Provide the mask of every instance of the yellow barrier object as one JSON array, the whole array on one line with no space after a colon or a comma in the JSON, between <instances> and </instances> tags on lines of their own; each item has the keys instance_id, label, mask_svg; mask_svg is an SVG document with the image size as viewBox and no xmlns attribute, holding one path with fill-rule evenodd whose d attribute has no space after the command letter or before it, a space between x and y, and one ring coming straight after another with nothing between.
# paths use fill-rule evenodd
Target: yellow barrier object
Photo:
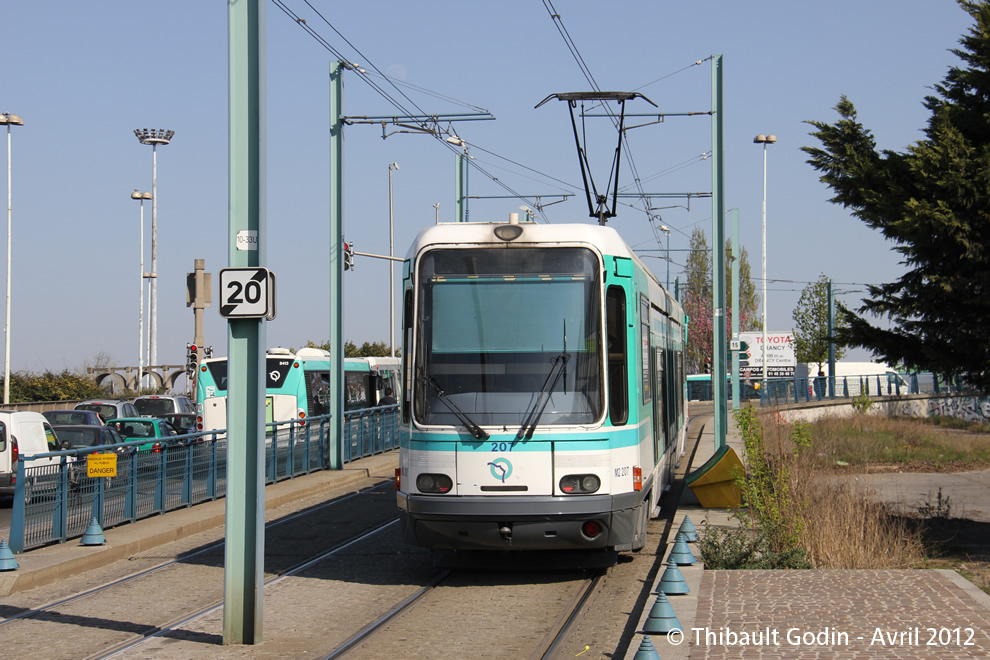
<instances>
[{"instance_id":1,"label":"yellow barrier object","mask_svg":"<svg viewBox=\"0 0 990 660\"><path fill-rule=\"evenodd\" d=\"M704 508L737 508L741 506L741 491L735 482L736 477L745 473L742 463L731 447L723 446L703 465L686 477L685 482Z\"/></svg>"}]
</instances>

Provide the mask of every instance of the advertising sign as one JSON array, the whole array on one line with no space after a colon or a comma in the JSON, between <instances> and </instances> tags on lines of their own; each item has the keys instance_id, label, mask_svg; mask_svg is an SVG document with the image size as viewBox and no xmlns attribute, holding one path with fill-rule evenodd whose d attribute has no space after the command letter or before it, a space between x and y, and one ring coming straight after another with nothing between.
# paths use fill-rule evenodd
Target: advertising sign
<instances>
[{"instance_id":1,"label":"advertising sign","mask_svg":"<svg viewBox=\"0 0 990 660\"><path fill-rule=\"evenodd\" d=\"M767 378L790 378L794 376L797 363L794 347L793 336L791 332L768 332L766 350ZM762 332L747 332L739 334L740 345L739 350L740 377L745 379L762 380L763 376L763 337Z\"/></svg>"}]
</instances>

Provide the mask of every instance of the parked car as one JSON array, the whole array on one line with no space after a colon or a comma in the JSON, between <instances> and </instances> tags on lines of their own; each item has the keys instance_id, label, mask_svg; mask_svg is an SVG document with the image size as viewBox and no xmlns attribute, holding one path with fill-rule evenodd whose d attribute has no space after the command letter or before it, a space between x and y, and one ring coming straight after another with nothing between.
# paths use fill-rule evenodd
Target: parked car
<instances>
[{"instance_id":1,"label":"parked car","mask_svg":"<svg viewBox=\"0 0 990 660\"><path fill-rule=\"evenodd\" d=\"M96 412L106 421L121 417L140 417L140 414L131 402L127 401L110 399L93 399L83 401L73 407L76 410L88 410Z\"/></svg>"},{"instance_id":2,"label":"parked car","mask_svg":"<svg viewBox=\"0 0 990 660\"><path fill-rule=\"evenodd\" d=\"M118 418L109 421L106 425L117 430L126 442L145 439L146 442L136 446L137 451L159 451L164 447L175 443L171 439L180 434L169 423L160 418L135 417L133 418Z\"/></svg>"},{"instance_id":3,"label":"parked car","mask_svg":"<svg viewBox=\"0 0 990 660\"><path fill-rule=\"evenodd\" d=\"M161 418L165 415L180 413L196 413L196 406L188 397L184 396L147 395L134 398L134 406L140 416Z\"/></svg>"},{"instance_id":4,"label":"parked car","mask_svg":"<svg viewBox=\"0 0 990 660\"><path fill-rule=\"evenodd\" d=\"M89 425L101 427L105 425L105 421L97 412L90 410L50 410L41 413L53 426L68 425Z\"/></svg>"},{"instance_id":5,"label":"parked car","mask_svg":"<svg viewBox=\"0 0 990 660\"><path fill-rule=\"evenodd\" d=\"M198 415L194 413L176 413L172 414L161 415L160 418L166 421L182 435L198 432Z\"/></svg>"},{"instance_id":6,"label":"parked car","mask_svg":"<svg viewBox=\"0 0 990 660\"><path fill-rule=\"evenodd\" d=\"M58 450L57 437L50 424L41 413L22 411L0 411L0 495L12 495L15 491L17 463L20 455L29 456L51 452ZM58 459L53 457L30 462L29 466L34 467L56 463Z\"/></svg>"},{"instance_id":7,"label":"parked car","mask_svg":"<svg viewBox=\"0 0 990 660\"><path fill-rule=\"evenodd\" d=\"M117 478L126 476L127 463L119 458L132 452L128 448L123 446L125 440L116 429L110 426L99 426L80 424L71 425L54 425L53 428L60 444L60 448L64 450L103 446L112 447L103 450L104 454L112 451L118 453ZM70 482L74 484L80 484L87 471L86 456L96 451L80 455L69 464L69 474Z\"/></svg>"}]
</instances>

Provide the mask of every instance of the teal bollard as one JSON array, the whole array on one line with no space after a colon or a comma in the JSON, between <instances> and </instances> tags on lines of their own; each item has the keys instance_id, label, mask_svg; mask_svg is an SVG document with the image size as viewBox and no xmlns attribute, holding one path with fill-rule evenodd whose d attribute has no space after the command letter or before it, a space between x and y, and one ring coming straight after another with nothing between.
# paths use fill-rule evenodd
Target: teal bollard
<instances>
[{"instance_id":1,"label":"teal bollard","mask_svg":"<svg viewBox=\"0 0 990 660\"><path fill-rule=\"evenodd\" d=\"M657 593L663 593L667 595L682 595L691 593L676 563L668 558L668 567L664 572L657 589Z\"/></svg>"},{"instance_id":2,"label":"teal bollard","mask_svg":"<svg viewBox=\"0 0 990 660\"><path fill-rule=\"evenodd\" d=\"M696 529L687 514L679 527L678 532L685 535L687 542L692 543L696 543L698 540L698 534Z\"/></svg>"},{"instance_id":3,"label":"teal bollard","mask_svg":"<svg viewBox=\"0 0 990 660\"><path fill-rule=\"evenodd\" d=\"M665 594L659 593L645 623L642 632L654 634L667 634L674 630L683 631L682 626Z\"/></svg>"},{"instance_id":4,"label":"teal bollard","mask_svg":"<svg viewBox=\"0 0 990 660\"><path fill-rule=\"evenodd\" d=\"M677 533L675 539L675 543L670 554L668 556L668 560L672 560L679 565L693 565L695 562L695 558L687 545L687 541L683 533Z\"/></svg>"},{"instance_id":5,"label":"teal bollard","mask_svg":"<svg viewBox=\"0 0 990 660\"><path fill-rule=\"evenodd\" d=\"M81 539L81 545L103 545L106 541L103 532L95 516L94 516L84 533Z\"/></svg>"},{"instance_id":6,"label":"teal bollard","mask_svg":"<svg viewBox=\"0 0 990 660\"><path fill-rule=\"evenodd\" d=\"M633 660L660 660L658 655L648 635L645 635L636 653L633 658Z\"/></svg>"},{"instance_id":7,"label":"teal bollard","mask_svg":"<svg viewBox=\"0 0 990 660\"><path fill-rule=\"evenodd\" d=\"M18 569L19 565L9 547L7 540L0 540L0 571L9 571Z\"/></svg>"}]
</instances>

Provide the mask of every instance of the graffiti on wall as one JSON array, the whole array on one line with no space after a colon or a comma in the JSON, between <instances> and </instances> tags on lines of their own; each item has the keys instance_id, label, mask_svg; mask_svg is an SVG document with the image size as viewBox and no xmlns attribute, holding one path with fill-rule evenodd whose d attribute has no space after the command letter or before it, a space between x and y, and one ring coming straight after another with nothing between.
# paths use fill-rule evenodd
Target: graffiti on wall
<instances>
[{"instance_id":1,"label":"graffiti on wall","mask_svg":"<svg viewBox=\"0 0 990 660\"><path fill-rule=\"evenodd\" d=\"M959 418L971 422L990 423L990 398L967 396L963 397L952 397L928 399L928 416L942 416Z\"/></svg>"}]
</instances>

